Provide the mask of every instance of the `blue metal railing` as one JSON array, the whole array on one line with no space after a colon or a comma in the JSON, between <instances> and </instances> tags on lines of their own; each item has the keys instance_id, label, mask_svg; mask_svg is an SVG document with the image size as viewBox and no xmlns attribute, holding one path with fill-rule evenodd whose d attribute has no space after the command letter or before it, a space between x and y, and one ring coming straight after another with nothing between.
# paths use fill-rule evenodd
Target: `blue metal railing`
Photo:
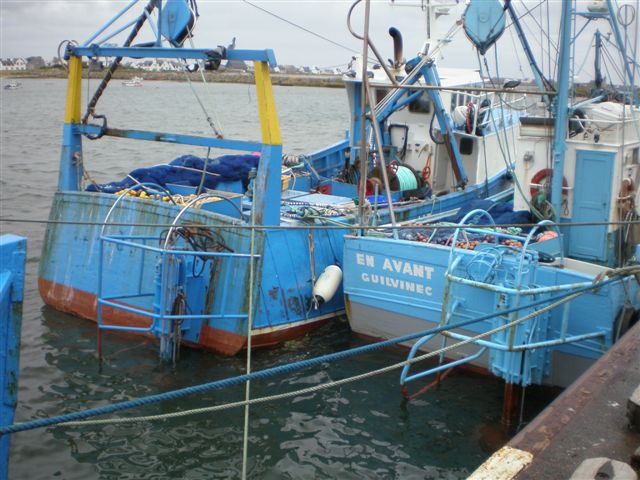
<instances>
[{"instance_id":1,"label":"blue metal railing","mask_svg":"<svg viewBox=\"0 0 640 480\"><path fill-rule=\"evenodd\" d=\"M167 305L167 293L170 288L177 291L183 288L176 272L184 257L197 257L204 260L212 258L231 258L248 260L260 256L242 253L199 251L175 248L173 234L180 220L193 205L207 198L218 196L211 194L204 194L195 198L184 206L176 216L166 236L126 235L107 235L106 230L113 213L129 192L141 189L153 189L162 192L171 198L171 194L164 188L152 183L142 183L133 186L123 192L116 200L109 210L102 225L99 241L97 304L98 349L100 358L102 353L101 330L122 331L159 334L161 338L161 358L168 360L174 341L180 342L173 335L175 322L195 320L230 319L241 319L248 318L248 313L192 314L183 313L177 314L170 313L171 307ZM104 279L104 253L106 244L127 247L140 251L142 255L136 292L105 296ZM103 322L103 306L150 318L150 325L145 327L109 324ZM145 264L145 256L148 252L157 256L156 288L154 292L142 292ZM125 303L122 301L153 296L153 311ZM155 247L147 243L152 240L163 247ZM168 338L169 349L163 347Z\"/></svg>"},{"instance_id":2,"label":"blue metal railing","mask_svg":"<svg viewBox=\"0 0 640 480\"><path fill-rule=\"evenodd\" d=\"M492 217L484 210L473 210L463 218L453 236L447 269L445 275L445 290L440 327L445 328L453 321L454 314L461 305L453 294L455 285L469 287L492 293L498 306L500 301L513 307L501 314L497 306L493 322L494 326L515 322L520 312L530 316L539 310L529 305L520 306L523 298L539 299L550 306L556 297L550 297L561 292L567 298L576 292L584 292L591 286L595 289L601 287L591 281L538 286L535 282L535 275L538 264L537 252L528 249L535 232L551 222L543 221L528 234L520 250L499 245L500 239L522 238L492 230L466 229L467 232L492 233L496 245L485 250L473 251L462 250L456 255L456 244L463 224L479 215L488 218L491 227L495 227ZM549 348L598 338L604 343L607 334L604 328L578 334L569 334L570 300L564 304L559 329L556 333L548 332L549 312L542 313L512 326L489 339L475 339L470 335L449 330L438 332L443 338L441 347L446 347L447 339L469 342L481 348L478 352L468 354L455 361L445 362L444 352L440 356L440 361L438 366L410 375L410 365L405 366L400 377L401 385L442 371L452 367L469 363L478 360L488 349L491 355L487 367L510 383L519 383L525 386L541 379ZM412 359L425 344L434 338L436 334L430 334L415 342L407 358ZM468 267L480 261L485 265L486 275L470 275ZM514 273L512 277L499 277L496 273L501 265ZM513 362L511 356L516 355L529 355L521 361ZM501 258L484 259L487 254L501 255ZM503 266L504 256L510 256L510 260ZM484 321L482 316L475 322L471 321L470 325ZM564 257L561 252L561 263L564 264ZM498 354L502 352L510 355Z\"/></svg>"}]
</instances>

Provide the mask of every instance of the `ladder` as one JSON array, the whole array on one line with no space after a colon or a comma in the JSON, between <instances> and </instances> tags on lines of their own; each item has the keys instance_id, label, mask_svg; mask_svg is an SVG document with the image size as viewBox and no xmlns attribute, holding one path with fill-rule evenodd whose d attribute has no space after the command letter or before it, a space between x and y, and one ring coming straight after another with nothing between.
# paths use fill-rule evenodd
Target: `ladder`
<instances>
[{"instance_id":1,"label":"ladder","mask_svg":"<svg viewBox=\"0 0 640 480\"><path fill-rule=\"evenodd\" d=\"M115 211L130 191L148 188L170 197L170 193L161 186L151 183L142 183L131 187L119 196L109 210L103 223L99 240L97 300L98 354L102 358L102 331L120 331L152 334L159 339L159 355L162 360L176 362L183 333L191 329L200 329L204 322L215 319L228 318L247 319L248 312L212 314L207 312L204 292L210 287L209 282L212 277L213 261L236 259L250 260L260 256L249 253L236 253L232 251L210 251L194 250L181 234L180 220L198 202L212 195L202 194L184 206L175 217L166 233L158 235L108 234L107 229ZM139 317L148 318L148 326L136 326L104 322L104 306ZM107 276L114 277L105 266L105 259L108 255L111 266L128 267L137 274L135 279L128 278L118 286L111 286L115 293L108 293L109 288L105 281ZM187 299L192 297L202 300L187 304ZM149 291L150 283L154 288Z\"/></svg>"}]
</instances>

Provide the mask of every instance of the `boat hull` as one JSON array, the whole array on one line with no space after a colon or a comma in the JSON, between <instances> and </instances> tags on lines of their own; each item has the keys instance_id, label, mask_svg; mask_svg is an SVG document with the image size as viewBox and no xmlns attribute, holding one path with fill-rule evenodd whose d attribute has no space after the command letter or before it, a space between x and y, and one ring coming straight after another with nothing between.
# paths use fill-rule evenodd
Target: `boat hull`
<instances>
[{"instance_id":1,"label":"boat hull","mask_svg":"<svg viewBox=\"0 0 640 480\"><path fill-rule=\"evenodd\" d=\"M99 278L102 274L102 297L128 296L137 289L147 293L154 292L159 256L123 246L103 246L103 266L99 269L101 224L117 196L80 192L56 193L50 217L54 221L47 229L38 277L39 291L45 303L56 309L95 321L97 317L97 301ZM270 346L305 334L343 312L342 291L317 309L311 308L312 285L308 244L308 231L303 230L256 232L256 252L260 255L255 264L255 275L252 343L257 346ZM247 258L232 258L218 261L215 268L205 270L205 274L194 277L189 269L185 285L190 310L204 314L219 314L221 318L186 321L183 342L233 356L246 346L247 319L236 317L248 313L249 271ZM156 202L125 198L114 215L113 222L140 225L136 227L107 227L105 234L133 235L152 238L159 237L180 210L176 207ZM184 219L189 223L217 225L227 247L237 253L248 255L250 248L250 232L241 221L210 212L195 210ZM317 272L339 260L341 230L315 233L315 266ZM102 309L102 323L139 328L151 327L151 318L146 315L104 305ZM115 301L138 310L153 312L154 297L148 296Z\"/></svg>"},{"instance_id":2,"label":"boat hull","mask_svg":"<svg viewBox=\"0 0 640 480\"><path fill-rule=\"evenodd\" d=\"M190 272L199 268L186 267L184 285L189 309L196 314L218 316L191 320L183 324L182 340L188 345L206 348L228 355L239 353L246 346L247 318L239 318L249 313L249 296L253 294L252 345L257 346L273 345L302 335L320 326L332 317L344 313L344 299L341 285L330 300L314 308L313 299L314 279L329 265L342 265L343 238L349 231L347 224L344 229L285 228L257 230L255 236L255 252L259 257L255 264L255 284L251 287L247 258L230 258L218 260L199 275ZM101 226L117 196L91 192L57 192L54 198L39 267L39 291L45 303L56 309L92 320L97 320L98 292L102 283L102 298L112 298L117 307L105 305L101 308L102 322L120 327L149 328L150 334L158 335L158 328L145 313L154 311L157 294L157 271L160 258L157 253L101 241L101 236L118 236L144 238L147 246L157 246L180 209L168 203L126 197L117 207L104 231ZM457 192L409 207L405 206L398 211L398 217L404 219L456 209L473 199L511 192L508 178L501 174L486 185L469 187L465 192ZM212 230L220 234L228 251L247 256L251 250L250 231L242 220L199 209L189 211L183 219L186 223L218 226ZM379 210L381 222L386 218L386 210Z\"/></svg>"},{"instance_id":3,"label":"boat hull","mask_svg":"<svg viewBox=\"0 0 640 480\"><path fill-rule=\"evenodd\" d=\"M490 315L516 305L508 294L475 285L463 285L455 288L445 280L452 250L444 246L384 238L348 236L345 240L345 291L347 316L353 331L369 338L390 339L426 331L444 324L454 324ZM489 349L472 361L471 365L498 375L505 375L505 365L531 361L531 378L539 378L544 385L567 386L611 345L616 334L616 324L629 300L638 309L637 287L631 276L620 283L607 285L596 292L589 292L573 300L568 311L569 319L566 337L587 335L591 332L601 332L599 337L538 350L548 351L535 365L529 357L523 359L521 352L496 352ZM561 269L549 266L538 266L535 279L536 286L581 285L592 281L602 267L590 265L590 273L569 268ZM555 308L544 317L522 323L522 334L537 335L536 342L558 337L562 329L563 308ZM543 304L515 315L502 315L449 330L464 337L473 337L540 309ZM431 352L462 339L436 335L420 346L419 352ZM469 343L446 353L446 357L455 361L479 353L482 344ZM526 305L540 299L541 295L521 296L520 305ZM507 334L497 334L485 339L505 343ZM515 346L519 344L519 333L514 330ZM403 344L410 348L418 338ZM462 255L473 256L474 252L462 251Z\"/></svg>"}]
</instances>

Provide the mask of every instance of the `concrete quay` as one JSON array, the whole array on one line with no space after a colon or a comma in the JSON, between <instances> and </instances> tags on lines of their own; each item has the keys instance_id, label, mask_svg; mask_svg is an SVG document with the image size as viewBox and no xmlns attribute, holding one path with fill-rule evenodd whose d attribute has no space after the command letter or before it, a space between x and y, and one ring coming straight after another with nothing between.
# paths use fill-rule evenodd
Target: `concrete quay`
<instances>
[{"instance_id":1,"label":"concrete quay","mask_svg":"<svg viewBox=\"0 0 640 480\"><path fill-rule=\"evenodd\" d=\"M516 479L520 480L559 479L637 479L640 468L640 322L638 322L599 360L593 365L506 445L494 454L469 477L474 480L485 479Z\"/></svg>"}]
</instances>

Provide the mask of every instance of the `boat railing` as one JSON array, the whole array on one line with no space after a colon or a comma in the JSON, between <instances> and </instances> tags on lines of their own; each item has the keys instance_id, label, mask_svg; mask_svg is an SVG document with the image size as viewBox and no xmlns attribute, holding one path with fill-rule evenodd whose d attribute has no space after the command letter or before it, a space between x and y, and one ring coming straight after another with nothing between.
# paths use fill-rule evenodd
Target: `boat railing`
<instances>
[{"instance_id":1,"label":"boat railing","mask_svg":"<svg viewBox=\"0 0 640 480\"><path fill-rule=\"evenodd\" d=\"M241 319L248 318L248 312L225 312L224 304L220 314L208 313L188 314L185 308L178 312L175 301L181 298L185 281L184 265L190 257L192 263L198 259L203 262L209 259L239 259L248 260L260 256L230 251L202 251L180 247L177 242L176 230L180 228L179 223L186 213L201 201L218 195L208 193L196 197L181 208L175 217L166 235L136 235L108 234L108 228L114 213L130 192L142 189L160 192L171 197L170 193L161 186L151 183L141 183L131 187L120 194L109 210L102 225L98 248L97 322L98 328L98 351L101 356L101 331L105 330L150 333L160 336L160 356L165 360L175 361L180 340L180 329L185 321L237 318ZM104 282L105 274L105 252L107 244L114 246L116 252L125 246L129 252L140 251L140 271L135 291L111 295L106 295ZM103 307L108 307L151 319L147 327L110 324L104 322ZM145 291L143 287L144 269L148 261L147 255L155 255L156 281L154 291ZM145 298L153 298L153 310L125 303Z\"/></svg>"},{"instance_id":2,"label":"boat railing","mask_svg":"<svg viewBox=\"0 0 640 480\"><path fill-rule=\"evenodd\" d=\"M528 97L524 95L509 94L490 92L478 93L443 90L451 95L451 111L461 107L467 107L468 123L465 130L470 136L477 132L488 133L498 130L498 124L504 128L517 125L518 118L528 109Z\"/></svg>"},{"instance_id":3,"label":"boat railing","mask_svg":"<svg viewBox=\"0 0 640 480\"><path fill-rule=\"evenodd\" d=\"M539 261L538 252L531 250L530 246L536 233L542 228L555 227L553 223L547 220L541 222L532 229L525 238L499 232L490 214L483 210L475 210L468 213L458 225L452 237L448 264L446 272L440 328L452 325L452 329L437 332L442 337L441 350L445 349L449 340L478 347L477 351L466 349L459 360L446 361L443 353L437 366L411 374L409 363L403 370L400 383L404 387L409 382L477 360L488 352L490 370L510 383L518 383L524 386L540 382L547 360L548 348L595 339L605 342L607 333L601 329L569 335L570 307L578 292L594 291L601 288L593 278L587 278L583 281L546 286L537 284L535 279ZM490 234L494 241L483 248L472 251L457 247L461 231ZM469 305L472 290L468 288L484 291L483 298L491 298L491 324L486 324L487 317L478 317L477 321L471 321L472 315L484 310L476 304ZM436 340L436 334L429 334L416 341L409 354L408 360L414 358L427 343ZM465 228L467 222L484 217L490 224L485 228ZM555 330L551 328L551 309L562 308ZM487 338L475 338L474 333L489 331L494 328L505 328ZM523 244L519 248L499 244L503 239L517 239ZM467 318L469 328L465 331L455 328L455 322ZM526 357L514 359L514 355L523 355L526 351ZM564 258L561 254L560 265L564 265Z\"/></svg>"}]
</instances>

